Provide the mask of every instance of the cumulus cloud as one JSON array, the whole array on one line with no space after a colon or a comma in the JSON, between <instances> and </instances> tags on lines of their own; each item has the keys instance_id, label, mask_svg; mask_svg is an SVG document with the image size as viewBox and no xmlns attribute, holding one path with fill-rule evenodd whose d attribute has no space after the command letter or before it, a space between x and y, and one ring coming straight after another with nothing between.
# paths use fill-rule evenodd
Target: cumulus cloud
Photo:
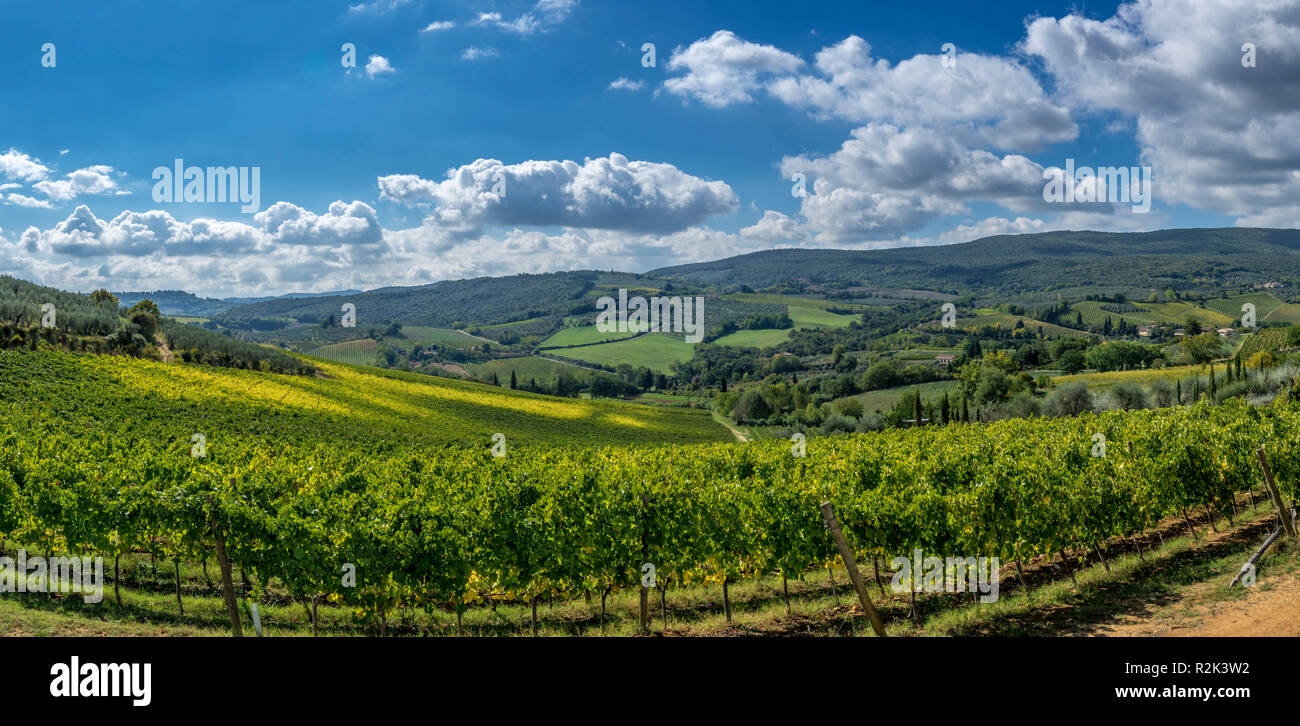
<instances>
[{"instance_id":1,"label":"cumulus cloud","mask_svg":"<svg viewBox=\"0 0 1300 726\"><path fill-rule=\"evenodd\" d=\"M900 125L921 124L941 129L969 143L986 143L999 148L1032 148L1076 138L1078 130L1067 108L1051 101L1032 73L1021 64L1008 58L961 53L954 64L945 64L945 56L920 54L892 65L885 59L872 58L869 43L854 35L817 53L812 69L797 56L777 48L745 41L725 29L674 52L666 67L669 72L683 73L664 82L668 92L718 107L751 102L760 90L791 106L809 111L815 116L859 123L884 121Z\"/></svg>"},{"instance_id":2,"label":"cumulus cloud","mask_svg":"<svg viewBox=\"0 0 1300 726\"><path fill-rule=\"evenodd\" d=\"M430 23L419 32L424 33L432 33L453 28L456 26L455 21L435 21Z\"/></svg>"},{"instance_id":3,"label":"cumulus cloud","mask_svg":"<svg viewBox=\"0 0 1300 726\"><path fill-rule=\"evenodd\" d=\"M43 179L48 176L50 169L28 155L10 148L8 152L0 154L0 174L8 179L31 182Z\"/></svg>"},{"instance_id":4,"label":"cumulus cloud","mask_svg":"<svg viewBox=\"0 0 1300 726\"><path fill-rule=\"evenodd\" d=\"M670 92L680 96L694 98L714 108L753 101L753 94L774 77L791 75L803 67L804 61L796 56L769 45L761 45L743 40L730 31L720 29L708 38L695 41L689 47L676 49L665 66L668 71L686 74L666 80L663 86Z\"/></svg>"},{"instance_id":5,"label":"cumulus cloud","mask_svg":"<svg viewBox=\"0 0 1300 726\"><path fill-rule=\"evenodd\" d=\"M278 242L290 244L337 246L342 245L369 245L379 243L382 239L382 230L375 210L364 202L355 201L349 204L339 201L331 204L326 214L316 215L288 202L278 202L266 210L254 215L254 220Z\"/></svg>"},{"instance_id":6,"label":"cumulus cloud","mask_svg":"<svg viewBox=\"0 0 1300 726\"><path fill-rule=\"evenodd\" d=\"M51 209L53 205L48 201L38 199L18 193L10 193L5 196L5 203L23 207Z\"/></svg>"},{"instance_id":7,"label":"cumulus cloud","mask_svg":"<svg viewBox=\"0 0 1300 726\"><path fill-rule=\"evenodd\" d=\"M279 202L254 216L255 225L202 218L184 223L162 210L123 211L111 220L100 220L87 205L78 205L68 217L46 231L28 227L20 240L28 252L41 252L77 258L120 256L130 257L161 256L167 257L214 256L236 258L256 253L260 255L291 247L345 250L352 253L361 248L382 245L383 233L375 211L365 203L335 201L325 214L318 215L286 202Z\"/></svg>"},{"instance_id":8,"label":"cumulus cloud","mask_svg":"<svg viewBox=\"0 0 1300 726\"><path fill-rule=\"evenodd\" d=\"M365 72L369 78L374 78L380 75L394 73L395 71L387 58L379 55L371 55L365 67Z\"/></svg>"},{"instance_id":9,"label":"cumulus cloud","mask_svg":"<svg viewBox=\"0 0 1300 726\"><path fill-rule=\"evenodd\" d=\"M1240 225L1300 226L1300 104L1300 5L1292 0L1246 3L1229 0L1146 0L1120 6L1113 17L1097 21L1076 13L1060 18L1038 18L1029 23L1019 51L1040 61L1057 82L1062 99L1090 112L1133 120L1143 162L1154 167L1156 200L1235 215ZM1257 55L1255 68L1243 66L1243 43L1254 43Z\"/></svg>"},{"instance_id":10,"label":"cumulus cloud","mask_svg":"<svg viewBox=\"0 0 1300 726\"><path fill-rule=\"evenodd\" d=\"M1047 209L1042 197L1043 167L1024 156L1013 154L1000 156L985 150L969 148L948 137L921 127L904 129L885 123L872 123L854 130L838 151L825 156L801 155L782 159L781 172L789 179L800 173L812 184L810 193L801 200L801 210L810 229L829 240L847 242L867 236L898 236L914 231L937 217L967 213L970 201L993 201L1014 210Z\"/></svg>"},{"instance_id":11,"label":"cumulus cloud","mask_svg":"<svg viewBox=\"0 0 1300 726\"><path fill-rule=\"evenodd\" d=\"M615 152L608 157L587 159L581 164L571 161L529 161L508 166L495 159L482 159L447 172L445 181L432 181L413 175L392 175L378 178L382 197L406 205L432 204L431 218L438 227L466 235L478 235L485 226L550 226L666 233L678 231L715 215L727 213L739 206L736 195L725 182L705 180L683 172L670 164L630 160Z\"/></svg>"},{"instance_id":12,"label":"cumulus cloud","mask_svg":"<svg viewBox=\"0 0 1300 726\"><path fill-rule=\"evenodd\" d=\"M793 221L767 216L741 234L752 239L802 239L805 234L818 241L851 244L864 240L900 239L940 218L968 213L970 202L994 202L1014 211L1046 211L1042 199L1043 167L1017 152L1077 138L1078 128L1068 107L1052 99L1029 68L1013 58L960 53L952 64L944 56L920 54L894 64L872 56L869 43L854 35L818 51L812 64L779 48L747 41L729 31L721 30L674 52L665 68L675 75L662 85L668 93L718 108L754 102L761 96L807 112L812 118L861 124L835 153L788 156L779 164L786 179L799 172L813 184L800 204L804 221L794 230Z\"/></svg>"},{"instance_id":13,"label":"cumulus cloud","mask_svg":"<svg viewBox=\"0 0 1300 726\"><path fill-rule=\"evenodd\" d=\"M81 195L94 194L102 194L111 192L126 193L118 189L116 183L111 176L113 171L112 167L105 165L95 165L66 174L66 179L51 181L41 181L34 184L33 188L55 201L67 201Z\"/></svg>"},{"instance_id":14,"label":"cumulus cloud","mask_svg":"<svg viewBox=\"0 0 1300 726\"><path fill-rule=\"evenodd\" d=\"M807 229L796 220L779 212L769 210L764 212L760 220L753 225L742 228L739 233L742 238L769 246L794 245L807 241L809 235Z\"/></svg>"}]
</instances>

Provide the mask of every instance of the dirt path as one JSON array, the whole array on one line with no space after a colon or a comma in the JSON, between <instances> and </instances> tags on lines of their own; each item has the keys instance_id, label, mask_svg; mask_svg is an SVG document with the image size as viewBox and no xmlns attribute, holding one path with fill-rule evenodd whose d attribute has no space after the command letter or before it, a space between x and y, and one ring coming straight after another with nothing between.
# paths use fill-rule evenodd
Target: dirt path
<instances>
[{"instance_id":1,"label":"dirt path","mask_svg":"<svg viewBox=\"0 0 1300 726\"><path fill-rule=\"evenodd\" d=\"M750 441L749 437L737 428L733 426L722 416L714 412L713 419L728 429L736 438L740 443L746 443Z\"/></svg>"},{"instance_id":2,"label":"dirt path","mask_svg":"<svg viewBox=\"0 0 1300 726\"><path fill-rule=\"evenodd\" d=\"M1243 599L1219 601L1206 598L1212 584L1199 583L1186 589L1178 599L1148 614L1132 617L1129 622L1099 627L1094 635L1147 637L1158 636L1190 637L1263 636L1300 636L1300 574L1292 572L1263 578Z\"/></svg>"},{"instance_id":3,"label":"dirt path","mask_svg":"<svg viewBox=\"0 0 1300 726\"><path fill-rule=\"evenodd\" d=\"M164 338L160 333L156 337L156 341L162 363L173 363L175 359L174 354L167 345Z\"/></svg>"}]
</instances>

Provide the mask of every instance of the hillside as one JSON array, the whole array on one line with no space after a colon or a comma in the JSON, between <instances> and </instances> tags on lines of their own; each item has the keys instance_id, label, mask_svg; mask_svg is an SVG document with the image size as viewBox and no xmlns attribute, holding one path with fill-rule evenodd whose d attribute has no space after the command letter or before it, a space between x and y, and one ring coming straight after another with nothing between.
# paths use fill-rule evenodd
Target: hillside
<instances>
[{"instance_id":1,"label":"hillside","mask_svg":"<svg viewBox=\"0 0 1300 726\"><path fill-rule=\"evenodd\" d=\"M227 311L235 307L269 300L284 299L299 299L356 294L360 292L355 290L320 293L291 293L275 297L243 297L213 298L201 297L189 292L174 290L122 292L114 293L122 306L130 307L145 299L152 300L165 315L187 317L211 317Z\"/></svg>"},{"instance_id":2,"label":"hillside","mask_svg":"<svg viewBox=\"0 0 1300 726\"><path fill-rule=\"evenodd\" d=\"M560 399L506 389L410 374L362 369L315 360L324 377L285 376L261 372L164 363L127 357L75 355L54 352L0 351L0 411L51 411L60 417L62 425L93 436L126 431L147 421L158 437L185 449L196 432L205 434L209 446L219 446L224 438L259 441L275 450L288 445L366 446L368 450L390 450L411 445L490 445L492 433L504 433L511 444L585 445L613 444L630 445L728 441L732 436L705 412L658 408L618 402Z\"/></svg>"},{"instance_id":3,"label":"hillside","mask_svg":"<svg viewBox=\"0 0 1300 726\"><path fill-rule=\"evenodd\" d=\"M310 298L277 299L236 307L225 315L230 322L260 318L313 322L339 316L343 303L356 305L358 326L372 325L386 320L401 320L404 324L434 327L450 327L457 321L488 325L568 313L591 288L600 273L590 272L574 272L444 281L423 286L383 288L353 295L340 295Z\"/></svg>"},{"instance_id":4,"label":"hillside","mask_svg":"<svg viewBox=\"0 0 1300 726\"><path fill-rule=\"evenodd\" d=\"M946 292L1009 296L1048 290L1161 290L1170 287L1180 290L1211 289L1210 282L1239 286L1278 280L1293 282L1300 277L1300 230L1248 228L1162 230L1144 233L1066 232L994 236L960 244L859 251L792 249L763 251L716 261L661 268L647 274L696 284L715 285L745 285L760 288L803 280L816 284L861 286L886 290L917 288Z\"/></svg>"}]
</instances>

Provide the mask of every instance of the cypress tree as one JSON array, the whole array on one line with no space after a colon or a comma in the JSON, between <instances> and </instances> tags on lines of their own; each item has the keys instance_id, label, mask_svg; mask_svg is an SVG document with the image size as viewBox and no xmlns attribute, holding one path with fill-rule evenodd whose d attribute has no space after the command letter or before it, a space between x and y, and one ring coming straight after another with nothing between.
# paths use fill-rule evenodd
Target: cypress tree
<instances>
[{"instance_id":1,"label":"cypress tree","mask_svg":"<svg viewBox=\"0 0 1300 726\"><path fill-rule=\"evenodd\" d=\"M510 384L510 389L515 390L517 389L517 385L516 372L512 369L511 373Z\"/></svg>"}]
</instances>

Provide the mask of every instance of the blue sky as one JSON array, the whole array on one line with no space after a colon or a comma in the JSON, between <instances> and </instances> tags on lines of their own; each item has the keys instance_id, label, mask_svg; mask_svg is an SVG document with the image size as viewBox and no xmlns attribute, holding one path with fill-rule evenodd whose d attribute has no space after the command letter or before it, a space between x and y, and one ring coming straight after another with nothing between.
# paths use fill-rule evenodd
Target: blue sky
<instances>
[{"instance_id":1,"label":"blue sky","mask_svg":"<svg viewBox=\"0 0 1300 726\"><path fill-rule=\"evenodd\" d=\"M989 234L1068 229L1148 229L1181 226L1294 226L1297 158L1296 14L1285 8L1238 8L1242 3L1147 0L1139 5L1046 3L887 3L495 1L216 2L150 1L134 3L42 2L0 8L0 62L5 69L5 107L0 128L0 271L72 289L183 288L206 294L247 294L421 283L453 277L587 267L641 270L780 246L861 248L960 242ZM1129 204L1047 204L1041 196L1045 173L1069 159L1079 165L1151 166L1151 211L1136 215ZM260 167L260 210L252 215L231 204L155 202L152 172L178 158L197 166ZM1241 43L1260 45L1258 67L1243 68ZM657 66L643 68L641 46L655 43ZM340 65L344 43L356 45L356 68ZM806 175L808 196L791 195L793 174ZM953 67L944 66L944 43L954 43ZM54 67L44 67L46 42L54 45Z\"/></svg>"}]
</instances>

